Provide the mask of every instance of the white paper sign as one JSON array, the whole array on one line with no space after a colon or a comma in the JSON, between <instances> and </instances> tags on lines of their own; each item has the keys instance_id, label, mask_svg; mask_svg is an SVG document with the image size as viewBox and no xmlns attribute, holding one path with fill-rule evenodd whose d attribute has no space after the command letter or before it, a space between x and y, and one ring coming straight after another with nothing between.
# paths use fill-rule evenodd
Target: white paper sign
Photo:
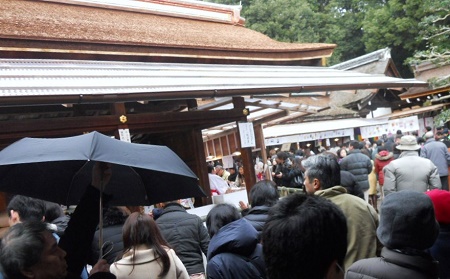
<instances>
[{"instance_id":1,"label":"white paper sign","mask_svg":"<svg viewBox=\"0 0 450 279\"><path fill-rule=\"evenodd\" d=\"M129 129L121 129L117 130L119 131L119 136L121 141L123 141L131 143L131 138Z\"/></svg>"},{"instance_id":2,"label":"white paper sign","mask_svg":"<svg viewBox=\"0 0 450 279\"><path fill-rule=\"evenodd\" d=\"M255 140L255 136L252 122L239 122L238 125L240 135L241 145L242 148L248 147L252 147L256 146Z\"/></svg>"},{"instance_id":3,"label":"white paper sign","mask_svg":"<svg viewBox=\"0 0 450 279\"><path fill-rule=\"evenodd\" d=\"M222 157L223 167L226 168L233 168L234 166L233 156L231 155L227 155L229 156L224 156Z\"/></svg>"}]
</instances>

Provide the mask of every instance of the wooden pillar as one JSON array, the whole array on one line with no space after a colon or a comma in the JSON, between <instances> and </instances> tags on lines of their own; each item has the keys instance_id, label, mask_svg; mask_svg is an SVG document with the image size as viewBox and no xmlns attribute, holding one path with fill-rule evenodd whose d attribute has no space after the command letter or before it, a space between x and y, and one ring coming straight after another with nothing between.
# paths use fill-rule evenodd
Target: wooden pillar
<instances>
[{"instance_id":1,"label":"wooden pillar","mask_svg":"<svg viewBox=\"0 0 450 279\"><path fill-rule=\"evenodd\" d=\"M210 187L208 174L207 169L207 165L205 157L204 145L203 143L202 134L200 130L195 130L195 129L191 131L191 135L192 149L195 160L195 166L197 166L197 169L193 170L197 175L199 179L199 184L207 196L200 199L195 199L195 207L204 206L202 205L212 204L211 192Z\"/></svg>"},{"instance_id":2,"label":"wooden pillar","mask_svg":"<svg viewBox=\"0 0 450 279\"><path fill-rule=\"evenodd\" d=\"M112 104L111 105L111 114L117 116L117 124L118 122L117 128L114 132L114 135L116 139L120 139L119 133L119 129L128 129L127 121L125 104L123 103L114 103Z\"/></svg>"},{"instance_id":3,"label":"wooden pillar","mask_svg":"<svg viewBox=\"0 0 450 279\"><path fill-rule=\"evenodd\" d=\"M261 152L262 161L265 165L267 162L267 155L264 137L263 132L262 124L256 124L258 125L254 125L255 139L256 143L256 147L261 149L260 154Z\"/></svg>"},{"instance_id":4,"label":"wooden pillar","mask_svg":"<svg viewBox=\"0 0 450 279\"><path fill-rule=\"evenodd\" d=\"M243 163L247 193L249 193L251 189L256 182L256 177L255 173L253 160L252 155L252 148L250 147L242 148L241 146L239 129L237 129L237 140L239 144L242 159ZM245 108L245 102L243 97L233 97L233 104L235 108L239 108L243 110L243 116L237 123L240 121L247 122L247 116L244 112Z\"/></svg>"}]
</instances>

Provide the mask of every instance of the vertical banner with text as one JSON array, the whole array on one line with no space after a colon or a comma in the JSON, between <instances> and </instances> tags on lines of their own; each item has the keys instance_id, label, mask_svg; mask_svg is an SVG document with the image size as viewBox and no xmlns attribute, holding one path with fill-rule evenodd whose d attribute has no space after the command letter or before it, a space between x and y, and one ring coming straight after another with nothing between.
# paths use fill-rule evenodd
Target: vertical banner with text
<instances>
[{"instance_id":1,"label":"vertical banner with text","mask_svg":"<svg viewBox=\"0 0 450 279\"><path fill-rule=\"evenodd\" d=\"M252 147L256 146L255 133L254 134L253 123L251 122L238 122L239 134L240 134L241 148Z\"/></svg>"}]
</instances>

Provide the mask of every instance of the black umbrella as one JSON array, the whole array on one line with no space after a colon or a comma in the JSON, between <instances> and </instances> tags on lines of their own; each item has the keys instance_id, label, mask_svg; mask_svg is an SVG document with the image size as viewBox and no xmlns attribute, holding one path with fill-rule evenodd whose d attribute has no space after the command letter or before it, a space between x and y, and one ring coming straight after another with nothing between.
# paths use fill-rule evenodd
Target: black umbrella
<instances>
[{"instance_id":1,"label":"black umbrella","mask_svg":"<svg viewBox=\"0 0 450 279\"><path fill-rule=\"evenodd\" d=\"M94 161L112 163L112 177L106 188L106 192L113 195L110 204L115 205L148 205L181 198L206 196L204 192L198 185L198 178L184 162L168 147L124 142L101 134L97 132L72 137L49 139L25 138L7 147L0 152L0 191L24 195L68 205L76 204L91 181L91 174Z\"/></svg>"}]
</instances>

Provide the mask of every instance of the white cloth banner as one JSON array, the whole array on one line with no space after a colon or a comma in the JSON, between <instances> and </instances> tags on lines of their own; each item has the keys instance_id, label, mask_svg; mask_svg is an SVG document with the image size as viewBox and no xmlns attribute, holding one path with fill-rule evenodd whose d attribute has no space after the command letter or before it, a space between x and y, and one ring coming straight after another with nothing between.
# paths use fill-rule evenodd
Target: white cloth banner
<instances>
[{"instance_id":1,"label":"white cloth banner","mask_svg":"<svg viewBox=\"0 0 450 279\"><path fill-rule=\"evenodd\" d=\"M372 126L361 127L360 129L362 138L367 139L367 138L378 137L382 136L384 134L388 135L388 136L396 134L397 129L403 132L419 131L420 129L418 118L417 116L411 116L409 117L391 120L389 120L387 124L376 125Z\"/></svg>"}]
</instances>

